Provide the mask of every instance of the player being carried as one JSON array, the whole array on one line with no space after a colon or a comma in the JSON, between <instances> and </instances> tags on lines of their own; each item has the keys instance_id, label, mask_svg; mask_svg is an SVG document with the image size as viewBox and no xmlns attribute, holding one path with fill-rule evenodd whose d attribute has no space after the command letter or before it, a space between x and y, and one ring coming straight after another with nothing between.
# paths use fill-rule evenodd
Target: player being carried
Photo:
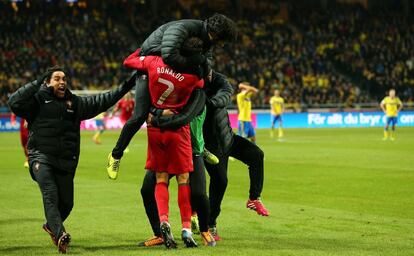
<instances>
[{"instance_id":1,"label":"player being carried","mask_svg":"<svg viewBox=\"0 0 414 256\"><path fill-rule=\"evenodd\" d=\"M150 36L142 43L140 56L161 56L165 64L173 68L176 72L196 74L201 78L205 77L211 67L212 59L212 51L214 46L222 47L224 43L232 41L236 39L237 32L236 25L233 21L224 15L220 14L215 14L204 21L189 19L172 21L162 25L152 32ZM136 82L134 114L126 123L122 130L115 147L108 156L108 162L107 167L108 175L112 180L117 178L121 159L124 151L130 142L132 138L146 120L150 109L150 105L146 75L142 75ZM203 48L202 53L189 57L184 57L181 53L181 49L184 42L190 37L195 37L200 38L203 42ZM206 151L203 154L209 162L217 162L217 157ZM200 69L200 65L205 68Z\"/></svg>"},{"instance_id":2,"label":"player being carried","mask_svg":"<svg viewBox=\"0 0 414 256\"><path fill-rule=\"evenodd\" d=\"M382 109L386 115L386 124L384 130L384 135L383 140L387 140L389 137L391 141L395 139L394 135L395 129L395 127L397 123L397 119L399 111L403 108L403 105L399 98L396 95L395 89L390 89L389 92L389 96L386 97L381 101L380 105ZM392 126L391 132L388 131L390 123Z\"/></svg>"},{"instance_id":3,"label":"player being carried","mask_svg":"<svg viewBox=\"0 0 414 256\"><path fill-rule=\"evenodd\" d=\"M148 127L148 143L147 160L145 168L156 173L156 179L155 196L160 222L161 233L164 243L167 248L176 248L177 245L172 235L169 220L169 197L168 186L170 175L175 175L178 183L178 203L180 210L182 225L182 239L187 247L198 247L191 233L191 217L192 211L190 201L189 173L193 171L192 152L190 128L188 124L178 129L163 129L151 126ZM148 72L149 82L149 89L151 100L151 104L158 109L168 109L177 113L185 106L194 88L202 88L204 84L203 80L195 75L189 74L183 74L175 71L163 62L162 58L158 56L139 56L140 48L123 62L126 67ZM197 52L201 52L203 43L199 38L191 38L189 43Z\"/></svg>"}]
</instances>

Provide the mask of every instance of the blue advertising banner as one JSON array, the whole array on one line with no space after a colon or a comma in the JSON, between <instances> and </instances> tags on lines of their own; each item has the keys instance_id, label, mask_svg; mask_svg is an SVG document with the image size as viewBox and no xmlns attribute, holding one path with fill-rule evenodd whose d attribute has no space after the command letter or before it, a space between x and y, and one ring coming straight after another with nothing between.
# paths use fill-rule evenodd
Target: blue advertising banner
<instances>
[{"instance_id":1,"label":"blue advertising banner","mask_svg":"<svg viewBox=\"0 0 414 256\"><path fill-rule=\"evenodd\" d=\"M16 117L16 121L13 123L11 122L10 115L1 115L0 118L0 132L15 131L19 131L20 127L20 118Z\"/></svg>"},{"instance_id":2,"label":"blue advertising banner","mask_svg":"<svg viewBox=\"0 0 414 256\"><path fill-rule=\"evenodd\" d=\"M341 112L331 113L327 112L325 113L287 113L283 114L283 126L286 128L324 128L347 127L380 127L385 125L386 118L383 112ZM271 116L269 111L254 111L252 114L252 123L255 128L271 128ZM13 131L19 131L19 117L12 125L9 115L0 116L0 132ZM397 126L414 126L414 111L403 111L399 113ZM230 116L231 123L233 128L237 128L237 113L231 111ZM112 129L120 128L122 126L112 126L110 125L106 128ZM81 126L82 130L89 129L83 123Z\"/></svg>"},{"instance_id":3,"label":"blue advertising banner","mask_svg":"<svg viewBox=\"0 0 414 256\"><path fill-rule=\"evenodd\" d=\"M283 114L283 126L286 128L324 128L347 127L380 127L385 125L386 117L383 112L332 112L334 113L327 112L319 113L287 113ZM254 127L259 128L271 128L271 116L269 111L254 111L252 115L252 122ZM403 111L399 113L397 126L414 126L414 111ZM233 128L237 128L237 113L230 113L230 118Z\"/></svg>"},{"instance_id":4,"label":"blue advertising banner","mask_svg":"<svg viewBox=\"0 0 414 256\"><path fill-rule=\"evenodd\" d=\"M286 128L323 128L346 127L380 127L385 125L386 117L383 112L338 112L336 113L285 113L283 116L283 126ZM399 113L397 126L414 126L414 111L403 111ZM271 128L271 117L270 113L257 113L256 122L258 128Z\"/></svg>"}]
</instances>

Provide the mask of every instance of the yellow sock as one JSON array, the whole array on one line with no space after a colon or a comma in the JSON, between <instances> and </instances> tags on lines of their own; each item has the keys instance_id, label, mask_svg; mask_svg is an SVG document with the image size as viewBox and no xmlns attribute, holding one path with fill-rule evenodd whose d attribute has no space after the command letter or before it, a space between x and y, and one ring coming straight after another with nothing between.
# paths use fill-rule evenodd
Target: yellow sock
<instances>
[{"instance_id":1,"label":"yellow sock","mask_svg":"<svg viewBox=\"0 0 414 256\"><path fill-rule=\"evenodd\" d=\"M388 131L384 130L384 139L387 139L388 137Z\"/></svg>"},{"instance_id":2,"label":"yellow sock","mask_svg":"<svg viewBox=\"0 0 414 256\"><path fill-rule=\"evenodd\" d=\"M100 131L96 132L94 136L93 135L93 140L98 143L100 143L100 132L98 132Z\"/></svg>"},{"instance_id":3,"label":"yellow sock","mask_svg":"<svg viewBox=\"0 0 414 256\"><path fill-rule=\"evenodd\" d=\"M280 127L278 130L278 137L281 138L283 137L283 129Z\"/></svg>"},{"instance_id":4,"label":"yellow sock","mask_svg":"<svg viewBox=\"0 0 414 256\"><path fill-rule=\"evenodd\" d=\"M392 139L396 138L394 136L394 131L390 131L390 138Z\"/></svg>"}]
</instances>

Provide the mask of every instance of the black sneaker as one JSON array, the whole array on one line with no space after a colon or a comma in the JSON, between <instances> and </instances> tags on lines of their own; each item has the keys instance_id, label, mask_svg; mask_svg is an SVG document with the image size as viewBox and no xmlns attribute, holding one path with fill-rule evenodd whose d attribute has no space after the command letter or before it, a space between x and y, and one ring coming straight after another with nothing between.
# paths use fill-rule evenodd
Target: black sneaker
<instances>
[{"instance_id":1,"label":"black sneaker","mask_svg":"<svg viewBox=\"0 0 414 256\"><path fill-rule=\"evenodd\" d=\"M64 254L67 252L69 244L71 240L71 238L70 234L63 232L63 233L59 239L58 242L58 252Z\"/></svg>"},{"instance_id":2,"label":"black sneaker","mask_svg":"<svg viewBox=\"0 0 414 256\"><path fill-rule=\"evenodd\" d=\"M170 224L167 222L163 222L160 224L161 234L165 245L167 249L176 248L177 248L177 244L175 241L171 232Z\"/></svg>"}]
</instances>

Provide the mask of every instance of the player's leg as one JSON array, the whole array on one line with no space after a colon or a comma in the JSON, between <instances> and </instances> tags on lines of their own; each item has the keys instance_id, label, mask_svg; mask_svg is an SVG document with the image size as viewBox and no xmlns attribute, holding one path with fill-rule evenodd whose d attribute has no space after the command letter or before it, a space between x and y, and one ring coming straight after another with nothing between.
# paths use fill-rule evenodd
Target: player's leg
<instances>
[{"instance_id":1,"label":"player's leg","mask_svg":"<svg viewBox=\"0 0 414 256\"><path fill-rule=\"evenodd\" d=\"M122 116L120 117L122 128L123 128L128 120L132 115L128 117ZM130 151L129 147L127 146L124 151L123 153L126 154L124 153L129 153Z\"/></svg>"},{"instance_id":2,"label":"player's leg","mask_svg":"<svg viewBox=\"0 0 414 256\"><path fill-rule=\"evenodd\" d=\"M238 123L238 127L237 134L240 136L244 136L244 122L239 120Z\"/></svg>"},{"instance_id":3,"label":"player's leg","mask_svg":"<svg viewBox=\"0 0 414 256\"><path fill-rule=\"evenodd\" d=\"M144 205L145 210L153 232L154 236L150 238L145 241L139 243L138 245L147 247L152 246L161 245L163 244L163 240L161 236L160 225L156 200L155 199L155 192L156 180L155 173L151 171L147 171L143 181L143 183L140 191Z\"/></svg>"},{"instance_id":4,"label":"player's leg","mask_svg":"<svg viewBox=\"0 0 414 256\"><path fill-rule=\"evenodd\" d=\"M217 165L213 165L206 163L205 164L206 169L209 174L210 178L209 192L210 208L209 230L212 234L215 240L217 241L221 240L220 236L218 235L216 225L217 219L221 211L221 203L223 199L226 189L228 181L227 174L228 156L224 156L219 154L217 154L219 158L219 162Z\"/></svg>"},{"instance_id":5,"label":"player's leg","mask_svg":"<svg viewBox=\"0 0 414 256\"><path fill-rule=\"evenodd\" d=\"M395 129L397 122L397 117L392 117L391 120L392 118L391 123L391 127L390 138L391 140L395 140Z\"/></svg>"},{"instance_id":6,"label":"player's leg","mask_svg":"<svg viewBox=\"0 0 414 256\"><path fill-rule=\"evenodd\" d=\"M182 226L182 239L186 245L186 247L197 247L197 244L194 239L192 235L191 228L191 216L192 212L191 205L191 193L189 183L189 172L176 175L178 185L178 203L180 211Z\"/></svg>"},{"instance_id":7,"label":"player's leg","mask_svg":"<svg viewBox=\"0 0 414 256\"><path fill-rule=\"evenodd\" d=\"M247 134L247 138L249 138L251 142L256 143L256 139L255 135L256 135L252 122L245 122L245 134Z\"/></svg>"},{"instance_id":8,"label":"player's leg","mask_svg":"<svg viewBox=\"0 0 414 256\"><path fill-rule=\"evenodd\" d=\"M274 136L274 129L275 123L277 119L275 118L278 116L272 115L271 116L271 128L270 137L273 138Z\"/></svg>"},{"instance_id":9,"label":"player's leg","mask_svg":"<svg viewBox=\"0 0 414 256\"><path fill-rule=\"evenodd\" d=\"M132 138L135 134L141 127L144 122L148 116L150 104L150 96L148 86L148 80L146 74L137 78L135 89L135 103L134 112L131 118L127 121L122 130L119 138L115 147L112 152L112 156L117 159L119 159L123 156L123 152L130 142Z\"/></svg>"},{"instance_id":10,"label":"player's leg","mask_svg":"<svg viewBox=\"0 0 414 256\"><path fill-rule=\"evenodd\" d=\"M55 172L56 183L58 188L59 199L58 200L58 207L60 214L62 222L66 220L70 213L73 207L74 189L73 178L74 180L74 173L64 172ZM62 252L66 252L70 241L70 236L64 229L64 234L59 238L58 242L59 250Z\"/></svg>"},{"instance_id":11,"label":"player's leg","mask_svg":"<svg viewBox=\"0 0 414 256\"><path fill-rule=\"evenodd\" d=\"M230 155L248 165L250 182L249 198L247 202L247 208L253 209L260 215L264 216L268 216L269 214L260 199L261 193L263 188L264 176L264 154L262 150L255 144L242 137L235 135L234 138L234 142L230 152Z\"/></svg>"},{"instance_id":12,"label":"player's leg","mask_svg":"<svg viewBox=\"0 0 414 256\"><path fill-rule=\"evenodd\" d=\"M214 164L218 163L218 158L213 154L206 149L205 150L205 145L203 135L203 126L207 110L206 111L206 107L204 107L202 112L193 119L190 123L191 145L192 143L193 154L195 154L202 155L205 160L210 163Z\"/></svg>"},{"instance_id":13,"label":"player's leg","mask_svg":"<svg viewBox=\"0 0 414 256\"><path fill-rule=\"evenodd\" d=\"M147 76L141 76L137 78L135 89L135 103L134 114L125 124L122 129L116 145L108 157L108 161L107 168L108 176L112 179L116 179L118 174L120 162L124 151L129 144L132 138L135 134L140 128L145 121L148 115L150 106L150 96L148 86L148 81Z\"/></svg>"},{"instance_id":14,"label":"player's leg","mask_svg":"<svg viewBox=\"0 0 414 256\"><path fill-rule=\"evenodd\" d=\"M38 184L42 194L44 210L46 219L46 223L43 225L43 229L48 232L51 237L54 244L57 245L58 243L58 239L63 235L65 230L64 228L62 219L58 208L59 200L58 187L55 178L54 171L51 166L41 163L37 162L33 162L31 165L32 173Z\"/></svg>"},{"instance_id":15,"label":"player's leg","mask_svg":"<svg viewBox=\"0 0 414 256\"><path fill-rule=\"evenodd\" d=\"M73 181L74 177L74 173L64 172L60 171L55 173L56 185L57 183L59 197L59 201L58 206L62 221L63 222L66 220L70 213L73 207L74 202L74 186Z\"/></svg>"},{"instance_id":16,"label":"player's leg","mask_svg":"<svg viewBox=\"0 0 414 256\"><path fill-rule=\"evenodd\" d=\"M205 118L206 112L206 108L204 107L203 111L190 122L190 129L192 149L193 164L194 172L190 173L191 201L192 208L193 212L191 219L191 231L196 234L200 233L199 222L197 212L199 213L200 218L201 222L205 222L205 208L203 208L204 200L207 200L206 202L209 210L209 204L207 197L205 199L202 197L206 194L205 189L205 180L203 158L210 163L212 158L208 155L214 155L210 153L205 149L205 145L203 135L203 125ZM204 185L201 183L204 175ZM207 226L207 223L204 224ZM207 219L208 222L208 216Z\"/></svg>"},{"instance_id":17,"label":"player's leg","mask_svg":"<svg viewBox=\"0 0 414 256\"><path fill-rule=\"evenodd\" d=\"M101 140L100 138L102 134L103 133L105 128L104 127L103 121L101 120L96 120L96 123L97 129L93 137L93 141L97 144L101 144Z\"/></svg>"},{"instance_id":18,"label":"player's leg","mask_svg":"<svg viewBox=\"0 0 414 256\"><path fill-rule=\"evenodd\" d=\"M206 177L205 175L203 157L193 155L193 161L194 171L190 173L191 200L191 204L193 212L197 212L198 215L199 231L201 234L204 244L210 246L215 246L215 242L214 239L208 231L208 223L210 215L210 206L208 197L206 191ZM193 216L191 228L193 233L195 232L193 229Z\"/></svg>"},{"instance_id":19,"label":"player's leg","mask_svg":"<svg viewBox=\"0 0 414 256\"><path fill-rule=\"evenodd\" d=\"M156 172L156 176L155 197L158 210L158 215L160 222L160 226L161 234L163 238L165 246L168 248L176 248L176 243L174 240L169 222L169 193L168 188L169 174L166 172Z\"/></svg>"},{"instance_id":20,"label":"player's leg","mask_svg":"<svg viewBox=\"0 0 414 256\"><path fill-rule=\"evenodd\" d=\"M282 139L284 135L283 130L283 124L282 115L278 115L278 121L279 125L278 132L278 138L281 139Z\"/></svg>"},{"instance_id":21,"label":"player's leg","mask_svg":"<svg viewBox=\"0 0 414 256\"><path fill-rule=\"evenodd\" d=\"M390 121L391 123L391 118L389 117L386 118L386 123L384 129L384 135L383 140L384 140L388 139L389 135L389 130L388 132Z\"/></svg>"}]
</instances>

